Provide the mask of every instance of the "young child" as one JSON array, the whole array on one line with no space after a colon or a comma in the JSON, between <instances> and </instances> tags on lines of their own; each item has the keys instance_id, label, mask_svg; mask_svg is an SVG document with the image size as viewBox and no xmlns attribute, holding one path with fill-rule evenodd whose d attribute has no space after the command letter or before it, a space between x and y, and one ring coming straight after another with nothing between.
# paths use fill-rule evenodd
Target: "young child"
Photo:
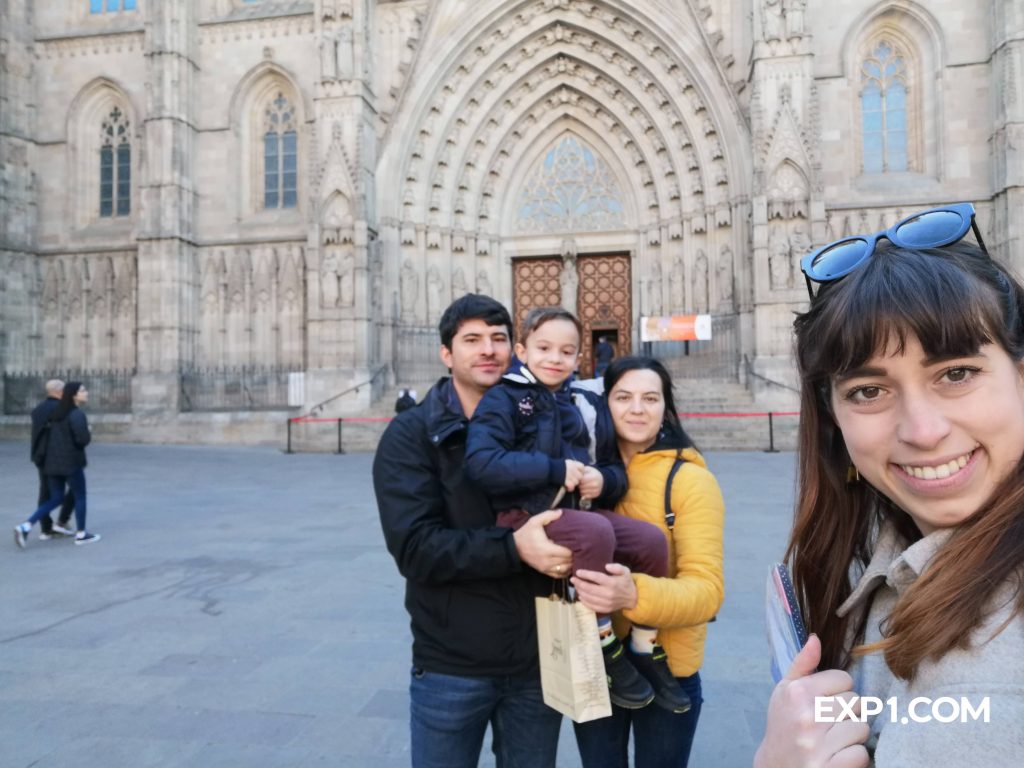
<instances>
[{"instance_id":1,"label":"young child","mask_svg":"<svg viewBox=\"0 0 1024 768\"><path fill-rule=\"evenodd\" d=\"M577 317L560 307L533 309L525 318L515 350L517 359L501 382L487 391L470 421L465 462L470 476L489 496L497 513L497 525L517 529L531 516L555 506L560 489L576 493L584 504L592 500L600 507L611 508L626 491L626 478L606 405L598 394L571 384L578 359L582 329ZM662 577L668 573L667 541L658 527L604 510L563 509L561 518L545 526L549 539L573 551L573 569L604 572L606 563L621 562L634 571ZM629 655L612 630L611 617L600 614L598 621L612 703L635 710L653 701L674 712L688 711L691 702L669 670L664 652L656 644L656 629L636 626L632 627Z\"/></svg>"}]
</instances>

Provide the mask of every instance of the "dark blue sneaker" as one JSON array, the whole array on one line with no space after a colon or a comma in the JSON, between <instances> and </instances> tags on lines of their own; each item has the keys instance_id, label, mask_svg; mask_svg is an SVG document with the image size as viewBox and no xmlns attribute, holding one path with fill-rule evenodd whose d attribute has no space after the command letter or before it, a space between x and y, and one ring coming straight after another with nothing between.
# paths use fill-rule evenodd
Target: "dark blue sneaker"
<instances>
[{"instance_id":1,"label":"dark blue sneaker","mask_svg":"<svg viewBox=\"0 0 1024 768\"><path fill-rule=\"evenodd\" d=\"M75 544L78 545L92 543L100 540L101 536L97 534L94 534L86 531L84 534L76 535L75 540Z\"/></svg>"},{"instance_id":2,"label":"dark blue sneaker","mask_svg":"<svg viewBox=\"0 0 1024 768\"><path fill-rule=\"evenodd\" d=\"M650 684L655 692L654 703L664 709L677 714L685 713L691 709L692 702L671 671L667 662L667 654L659 644L654 644L653 654L641 654L630 651L630 659L634 667Z\"/></svg>"},{"instance_id":3,"label":"dark blue sneaker","mask_svg":"<svg viewBox=\"0 0 1024 768\"><path fill-rule=\"evenodd\" d=\"M616 638L611 644L602 648L609 691L609 697L612 703L625 709L640 709L650 704L655 697L655 693L650 684L638 672L631 663L620 640Z\"/></svg>"},{"instance_id":4,"label":"dark blue sneaker","mask_svg":"<svg viewBox=\"0 0 1024 768\"><path fill-rule=\"evenodd\" d=\"M14 540L17 546L22 549L26 548L27 532L19 525L14 528Z\"/></svg>"}]
</instances>

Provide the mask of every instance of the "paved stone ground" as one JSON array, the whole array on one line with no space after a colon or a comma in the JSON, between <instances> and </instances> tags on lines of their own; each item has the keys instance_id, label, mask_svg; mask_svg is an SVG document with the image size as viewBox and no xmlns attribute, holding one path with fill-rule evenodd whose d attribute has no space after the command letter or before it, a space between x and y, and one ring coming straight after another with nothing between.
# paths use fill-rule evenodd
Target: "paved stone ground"
<instances>
[{"instance_id":1,"label":"paved stone ground","mask_svg":"<svg viewBox=\"0 0 1024 768\"><path fill-rule=\"evenodd\" d=\"M331 766L389 768L408 765L407 698L410 638L402 602L402 582L382 543L369 476L372 455L286 455L274 449L100 444L89 447L89 527L104 537L96 544L78 548L66 540L39 542L36 528L25 552L15 549L9 530L31 512L37 480L22 443L0 443L0 471L5 541L0 546L0 764L4 768L89 768ZM727 601L710 632L704 678L706 701L691 766L747 767L763 728L764 707L770 688L763 627L763 586L768 566L783 550L794 484L793 454L713 453L709 455L727 500ZM569 723L564 724L558 765L569 768L580 765ZM486 747L482 766L494 765Z\"/></svg>"}]
</instances>

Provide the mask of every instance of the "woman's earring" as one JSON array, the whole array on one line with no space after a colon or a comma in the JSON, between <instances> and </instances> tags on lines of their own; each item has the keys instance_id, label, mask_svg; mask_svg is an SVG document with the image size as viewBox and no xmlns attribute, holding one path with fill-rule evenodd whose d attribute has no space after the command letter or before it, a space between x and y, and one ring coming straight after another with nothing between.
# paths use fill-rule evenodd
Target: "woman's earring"
<instances>
[{"instance_id":1,"label":"woman's earring","mask_svg":"<svg viewBox=\"0 0 1024 768\"><path fill-rule=\"evenodd\" d=\"M848 469L846 482L849 484L854 484L860 482L861 478L858 470L855 466L851 464Z\"/></svg>"}]
</instances>

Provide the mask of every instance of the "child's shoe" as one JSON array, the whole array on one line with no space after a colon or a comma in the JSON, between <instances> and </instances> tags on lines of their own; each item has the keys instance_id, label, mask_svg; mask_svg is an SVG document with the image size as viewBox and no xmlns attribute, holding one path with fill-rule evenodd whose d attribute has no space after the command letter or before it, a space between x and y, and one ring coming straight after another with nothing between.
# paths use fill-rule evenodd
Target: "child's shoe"
<instances>
[{"instance_id":1,"label":"child's shoe","mask_svg":"<svg viewBox=\"0 0 1024 768\"><path fill-rule=\"evenodd\" d=\"M610 699L613 704L628 709L636 709L643 708L655 699L655 692L645 678L641 676L630 662L621 641L616 638L611 644L603 647L604 660Z\"/></svg>"},{"instance_id":2,"label":"child's shoe","mask_svg":"<svg viewBox=\"0 0 1024 768\"><path fill-rule=\"evenodd\" d=\"M692 705L690 698L682 688L670 669L667 662L667 654L659 644L654 644L653 654L641 654L633 652L629 653L633 667L653 687L655 704L674 713L680 714L689 711Z\"/></svg>"}]
</instances>

